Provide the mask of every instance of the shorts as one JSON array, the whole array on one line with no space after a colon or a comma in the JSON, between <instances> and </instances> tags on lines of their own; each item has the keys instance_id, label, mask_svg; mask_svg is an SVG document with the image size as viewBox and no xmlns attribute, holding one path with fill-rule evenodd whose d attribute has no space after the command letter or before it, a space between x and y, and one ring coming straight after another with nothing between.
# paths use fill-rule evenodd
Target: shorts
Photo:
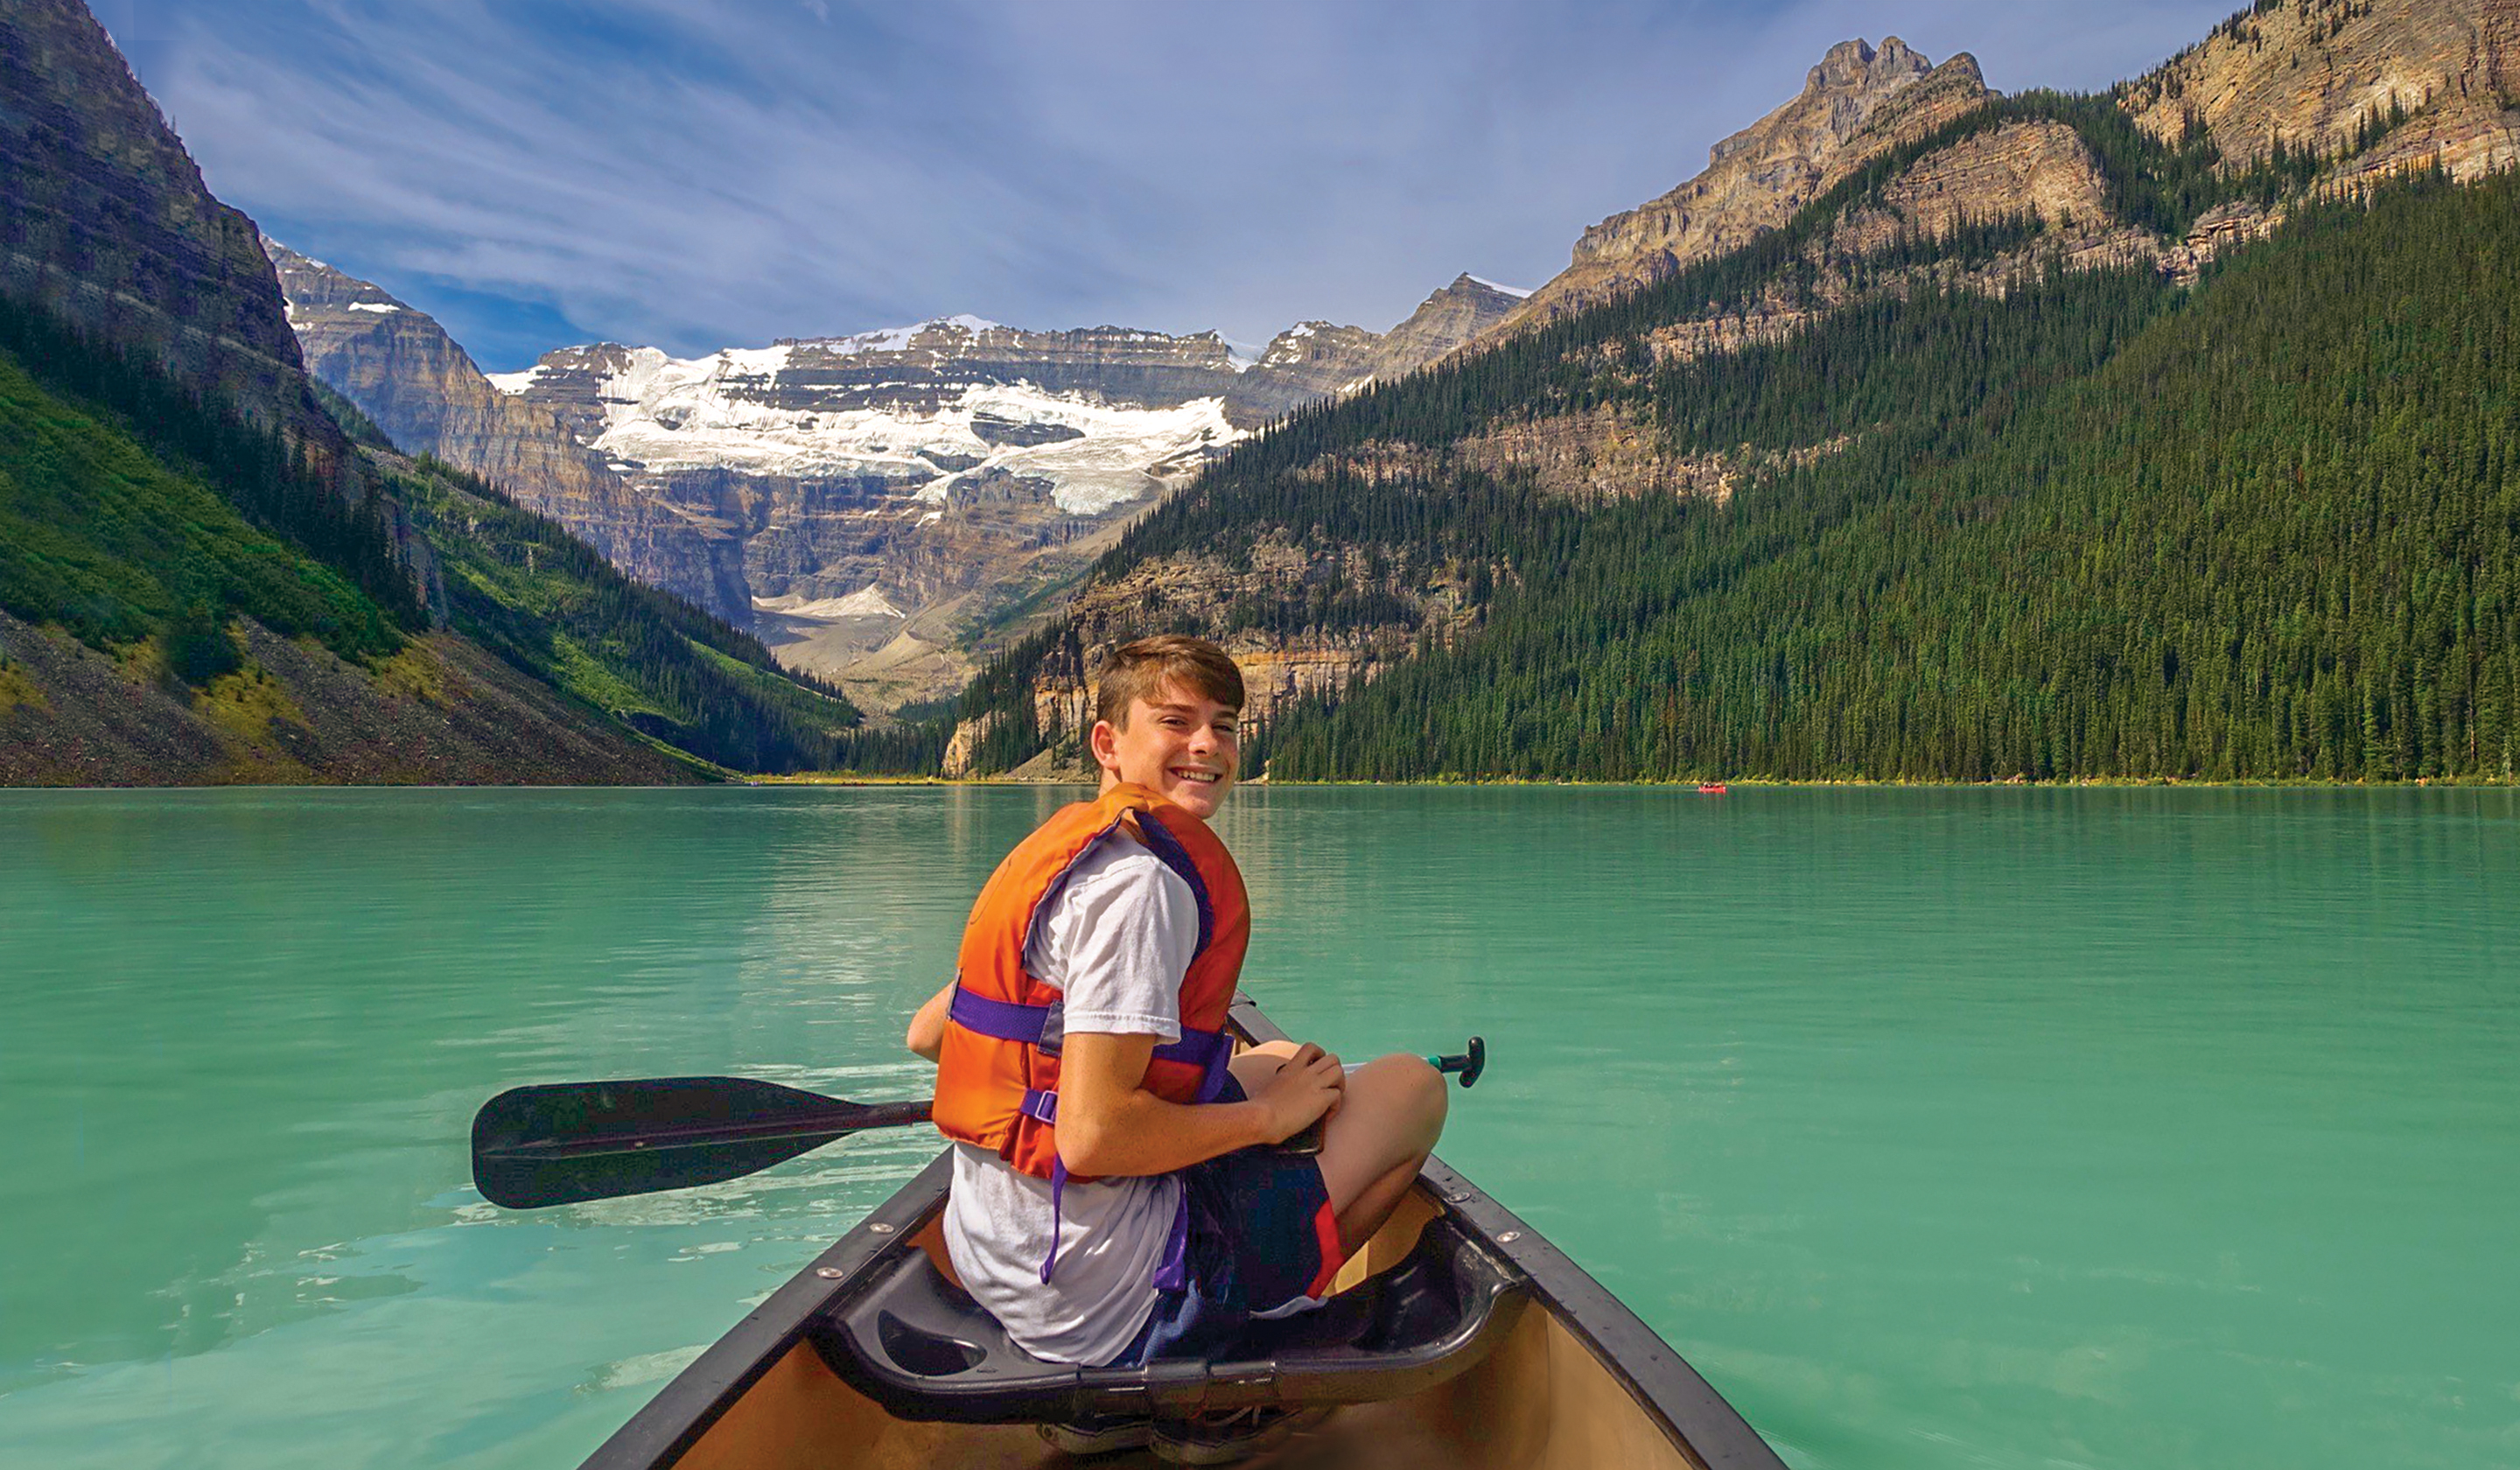
<instances>
[{"instance_id":1,"label":"shorts","mask_svg":"<svg viewBox=\"0 0 2520 1470\"><path fill-rule=\"evenodd\" d=\"M1345 1259L1328 1192L1316 1158L1262 1145L1220 1156L1182 1171L1189 1218L1186 1248L1187 1289L1159 1292L1154 1311L1137 1338L1110 1365L1137 1365L1159 1358L1206 1358L1233 1345L1253 1318L1287 1314L1325 1296ZM1227 1100L1238 1100L1239 1090L1229 1084Z\"/></svg>"}]
</instances>

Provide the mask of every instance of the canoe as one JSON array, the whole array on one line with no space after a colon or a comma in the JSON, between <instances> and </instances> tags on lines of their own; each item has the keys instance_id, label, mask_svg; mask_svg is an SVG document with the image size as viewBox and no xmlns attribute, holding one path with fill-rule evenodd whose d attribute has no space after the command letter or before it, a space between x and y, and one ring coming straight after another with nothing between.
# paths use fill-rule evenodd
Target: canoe
<instances>
[{"instance_id":1,"label":"canoe","mask_svg":"<svg viewBox=\"0 0 2520 1470\"><path fill-rule=\"evenodd\" d=\"M1109 1370L1045 1363L1020 1353L953 1281L939 1228L952 1164L945 1153L710 1347L584 1462L585 1470L1012 1470L1073 1464L1032 1427L1084 1412L1181 1412L1260 1404L1329 1405L1328 1416L1268 1457L1270 1466L1473 1470L1783 1470L1778 1454L1673 1349L1561 1252L1453 1170L1431 1159L1392 1219L1344 1269L1325 1309L1260 1327L1228 1360L1171 1361ZM1246 998L1238 998L1230 1026L1246 1043L1283 1036ZM1156 1462L1141 1450L1083 1463L1133 1468Z\"/></svg>"}]
</instances>

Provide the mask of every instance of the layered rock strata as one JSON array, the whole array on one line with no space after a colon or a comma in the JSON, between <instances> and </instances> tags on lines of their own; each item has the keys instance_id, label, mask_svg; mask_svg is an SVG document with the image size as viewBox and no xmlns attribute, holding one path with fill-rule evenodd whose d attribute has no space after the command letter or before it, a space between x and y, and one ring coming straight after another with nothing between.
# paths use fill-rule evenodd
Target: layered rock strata
<instances>
[{"instance_id":1,"label":"layered rock strata","mask_svg":"<svg viewBox=\"0 0 2520 1470\"><path fill-rule=\"evenodd\" d=\"M2167 140L2182 136L2192 118L2206 127L2225 159L2241 164L2263 157L2276 146L2333 156L2349 152L2367 121L2398 109L2420 114L2388 152L2441 167L2461 181L2520 163L2520 124L2509 106L2520 94L2520 0L2285 0L2236 15L2207 37L2126 89L2123 104L2144 129Z\"/></svg>"},{"instance_id":2,"label":"layered rock strata","mask_svg":"<svg viewBox=\"0 0 2520 1470\"><path fill-rule=\"evenodd\" d=\"M0 11L0 290L40 305L102 338L144 351L178 377L230 399L262 423L281 427L324 456L340 457L347 444L313 400L253 222L210 195L197 167L104 30L78 0L14 0Z\"/></svg>"},{"instance_id":3,"label":"layered rock strata","mask_svg":"<svg viewBox=\"0 0 2520 1470\"><path fill-rule=\"evenodd\" d=\"M1404 574L1398 549L1347 545L1320 548L1276 535L1264 538L1234 565L1209 556L1180 555L1144 561L1118 579L1088 585L1068 608L1081 658L1052 659L1034 683L1033 716L1050 746L1039 760L1012 775L1036 779L1074 779L1087 774L1079 740L1091 723L1091 689L1111 649L1155 624L1207 628L1219 638L1245 677L1242 735L1248 739L1296 700L1372 678L1406 656L1420 638L1450 640L1475 625L1483 610L1470 592L1468 568L1448 566L1431 576ZM1326 585L1382 594L1398 615L1382 624L1283 635L1232 626L1232 609L1254 601L1297 600ZM948 777L968 776L986 723L967 721L955 734L943 766Z\"/></svg>"},{"instance_id":4,"label":"layered rock strata","mask_svg":"<svg viewBox=\"0 0 2520 1470\"><path fill-rule=\"evenodd\" d=\"M2031 217L2051 228L2103 225L2109 220L2104 182L2092 153L2072 127L2052 120L2009 123L1973 134L1925 157L1883 187L1878 201L1853 211L1833 229L1830 249L1855 255L1883 247L1904 233L1939 239L1962 223Z\"/></svg>"}]
</instances>

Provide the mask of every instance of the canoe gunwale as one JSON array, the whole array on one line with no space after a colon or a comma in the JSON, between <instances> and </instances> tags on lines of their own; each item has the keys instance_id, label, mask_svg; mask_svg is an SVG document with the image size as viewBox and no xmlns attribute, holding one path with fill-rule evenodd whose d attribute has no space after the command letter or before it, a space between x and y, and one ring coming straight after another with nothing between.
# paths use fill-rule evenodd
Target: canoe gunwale
<instances>
[{"instance_id":1,"label":"canoe gunwale","mask_svg":"<svg viewBox=\"0 0 2520 1470\"><path fill-rule=\"evenodd\" d=\"M1778 1454L1703 1377L1629 1308L1543 1235L1437 1158L1428 1158L1418 1181L1488 1249L1520 1270L1535 1301L1598 1358L1670 1439L1713 1470L1787 1470ZM1290 1040L1245 996L1238 995L1231 1015L1237 1029L1252 1042Z\"/></svg>"},{"instance_id":2,"label":"canoe gunwale","mask_svg":"<svg viewBox=\"0 0 2520 1470\"><path fill-rule=\"evenodd\" d=\"M680 1459L780 1359L804 1338L812 1320L836 1299L852 1289L865 1268L891 1251L917 1249L909 1242L930 1219L941 1212L952 1176L952 1152L948 1149L712 1344L583 1462L581 1470L664 1470Z\"/></svg>"},{"instance_id":3,"label":"canoe gunwale","mask_svg":"<svg viewBox=\"0 0 2520 1470\"><path fill-rule=\"evenodd\" d=\"M1670 1441L1710 1470L1786 1470L1782 1460L1723 1397L1631 1310L1545 1237L1437 1158L1428 1159L1418 1181L1477 1244L1523 1275L1529 1297L1598 1359ZM786 1355L806 1339L816 1317L858 1287L868 1267L889 1253L917 1249L912 1239L942 1211L953 1172L949 1148L704 1351L584 1461L581 1470L662 1470L674 1464ZM1288 1039L1246 996L1237 995L1230 1023L1244 1040L1255 1043Z\"/></svg>"}]
</instances>

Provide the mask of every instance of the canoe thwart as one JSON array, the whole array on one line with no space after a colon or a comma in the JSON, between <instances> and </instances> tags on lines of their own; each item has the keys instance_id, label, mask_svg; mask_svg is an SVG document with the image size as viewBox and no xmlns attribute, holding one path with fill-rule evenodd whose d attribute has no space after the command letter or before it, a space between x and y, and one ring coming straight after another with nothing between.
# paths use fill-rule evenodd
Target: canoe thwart
<instances>
[{"instance_id":1,"label":"canoe thwart","mask_svg":"<svg viewBox=\"0 0 2520 1470\"><path fill-rule=\"evenodd\" d=\"M1441 1218L1429 1223L1413 1250L1392 1269L1333 1297L1321 1309L1252 1325L1241 1344L1208 1359L1159 1361L1133 1367L1086 1368L1038 1360L1018 1349L990 1315L916 1248L871 1265L862 1288L837 1297L808 1323L807 1340L835 1374L900 1419L974 1424L1051 1422L1092 1414L1195 1410L1264 1404L1362 1403L1400 1398L1430 1388L1473 1366L1511 1331L1530 1296L1520 1272Z\"/></svg>"}]
</instances>

